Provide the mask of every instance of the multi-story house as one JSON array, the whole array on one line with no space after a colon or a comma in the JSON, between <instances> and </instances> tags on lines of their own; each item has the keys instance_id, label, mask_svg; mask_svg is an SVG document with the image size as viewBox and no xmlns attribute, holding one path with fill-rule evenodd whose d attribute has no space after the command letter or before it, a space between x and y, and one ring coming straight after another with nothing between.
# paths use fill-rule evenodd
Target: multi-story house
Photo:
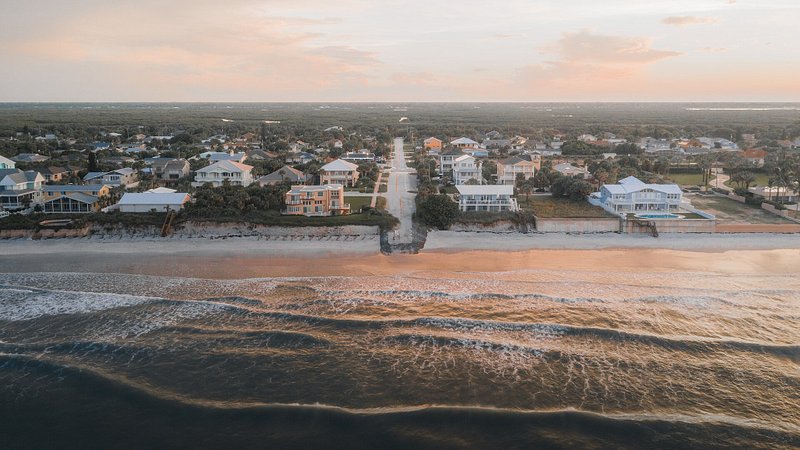
<instances>
[{"instance_id":1,"label":"multi-story house","mask_svg":"<svg viewBox=\"0 0 800 450\"><path fill-rule=\"evenodd\" d=\"M189 175L190 173L190 165L188 161L184 159L164 159L160 158L153 162L151 167L155 176L166 181L176 181Z\"/></svg>"},{"instance_id":2,"label":"multi-story house","mask_svg":"<svg viewBox=\"0 0 800 450\"><path fill-rule=\"evenodd\" d=\"M0 206L6 209L16 210L25 208L40 202L42 186L45 180L43 176L37 171L23 171L19 169L0 169Z\"/></svg>"},{"instance_id":3,"label":"multi-story house","mask_svg":"<svg viewBox=\"0 0 800 450\"><path fill-rule=\"evenodd\" d=\"M532 178L535 174L536 167L534 162L528 159L517 156L515 156L498 162L497 167L497 184L506 185L515 185L518 175L521 174L525 180Z\"/></svg>"},{"instance_id":4,"label":"multi-story house","mask_svg":"<svg viewBox=\"0 0 800 450\"><path fill-rule=\"evenodd\" d=\"M468 212L473 211L485 211L496 212L509 211L514 212L519 210L517 202L513 195L514 186L502 185L460 185L456 187L459 193L459 207L460 211Z\"/></svg>"},{"instance_id":5,"label":"multi-story house","mask_svg":"<svg viewBox=\"0 0 800 450\"><path fill-rule=\"evenodd\" d=\"M610 210L616 212L668 212L678 210L682 200L682 192L678 184L651 184L645 183L635 177L631 176L621 180L616 184L604 184L601 188L599 195L600 203Z\"/></svg>"},{"instance_id":6,"label":"multi-story house","mask_svg":"<svg viewBox=\"0 0 800 450\"><path fill-rule=\"evenodd\" d=\"M342 215L349 214L350 210L350 205L344 202L344 190L342 185L336 184L327 184L325 185L315 185L311 186L301 185L292 186L290 190L285 194L285 200L286 208L282 214L291 215L320 216Z\"/></svg>"},{"instance_id":7,"label":"multi-story house","mask_svg":"<svg viewBox=\"0 0 800 450\"><path fill-rule=\"evenodd\" d=\"M459 157L466 155L462 150L455 148L442 152L439 156L439 174L443 175L453 171L454 160Z\"/></svg>"},{"instance_id":8,"label":"multi-story house","mask_svg":"<svg viewBox=\"0 0 800 450\"><path fill-rule=\"evenodd\" d=\"M237 186L248 186L254 182L252 172L253 167L248 165L232 161L225 160L217 162L206 167L196 171L193 186L201 186L207 183L211 183L213 187L220 187L227 181L230 185Z\"/></svg>"},{"instance_id":9,"label":"multi-story house","mask_svg":"<svg viewBox=\"0 0 800 450\"><path fill-rule=\"evenodd\" d=\"M323 166L320 170L320 174L321 184L338 184L344 186L355 186L359 178L358 165L339 159L337 159Z\"/></svg>"},{"instance_id":10,"label":"multi-story house","mask_svg":"<svg viewBox=\"0 0 800 450\"><path fill-rule=\"evenodd\" d=\"M464 155L455 159L453 163L453 180L454 184L459 185L465 184L471 180L474 180L478 184L482 184L483 180L481 162L474 157L469 155Z\"/></svg>"},{"instance_id":11,"label":"multi-story house","mask_svg":"<svg viewBox=\"0 0 800 450\"><path fill-rule=\"evenodd\" d=\"M424 150L429 151L436 153L440 152L442 148L443 141L435 137L430 137L424 140Z\"/></svg>"}]
</instances>

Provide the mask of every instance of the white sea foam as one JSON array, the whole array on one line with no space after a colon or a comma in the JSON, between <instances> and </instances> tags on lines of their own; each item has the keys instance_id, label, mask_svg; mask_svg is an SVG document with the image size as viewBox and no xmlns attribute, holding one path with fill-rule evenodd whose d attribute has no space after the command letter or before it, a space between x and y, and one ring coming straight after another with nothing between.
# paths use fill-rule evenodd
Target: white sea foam
<instances>
[{"instance_id":1,"label":"white sea foam","mask_svg":"<svg viewBox=\"0 0 800 450\"><path fill-rule=\"evenodd\" d=\"M17 321L34 319L39 317L66 314L78 314L136 305L152 301L152 298L119 294L52 291L34 291L5 287L0 289L0 320L11 321Z\"/></svg>"}]
</instances>

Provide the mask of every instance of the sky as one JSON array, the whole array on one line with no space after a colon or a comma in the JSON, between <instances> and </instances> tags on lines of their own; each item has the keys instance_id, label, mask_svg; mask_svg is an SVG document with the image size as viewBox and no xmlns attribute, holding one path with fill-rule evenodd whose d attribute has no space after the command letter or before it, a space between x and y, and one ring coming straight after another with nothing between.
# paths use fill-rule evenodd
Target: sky
<instances>
[{"instance_id":1,"label":"sky","mask_svg":"<svg viewBox=\"0 0 800 450\"><path fill-rule=\"evenodd\" d=\"M0 32L0 102L160 102L386 102L715 101L800 101L800 3L796 0L492 0L136 0L3 0L4 19Z\"/></svg>"}]
</instances>

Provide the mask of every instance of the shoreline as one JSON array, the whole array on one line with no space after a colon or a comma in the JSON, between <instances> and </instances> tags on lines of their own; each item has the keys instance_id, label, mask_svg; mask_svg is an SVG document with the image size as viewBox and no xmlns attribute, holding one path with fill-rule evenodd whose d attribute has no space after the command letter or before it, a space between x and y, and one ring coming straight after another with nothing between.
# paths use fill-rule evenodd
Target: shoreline
<instances>
[{"instance_id":1,"label":"shoreline","mask_svg":"<svg viewBox=\"0 0 800 450\"><path fill-rule=\"evenodd\" d=\"M266 240L248 237L217 239L72 239L0 242L0 272L52 272L117 273L219 279L237 279L270 277L385 276L409 275L437 277L447 274L467 277L476 272L540 271L545 270L596 272L624 270L654 272L700 272L729 274L780 273L790 274L800 272L800 239L777 235L679 235L658 237L631 235L574 235L552 234L515 235L463 232L431 232L425 249L418 254L381 255L377 236L345 241Z\"/></svg>"}]
</instances>

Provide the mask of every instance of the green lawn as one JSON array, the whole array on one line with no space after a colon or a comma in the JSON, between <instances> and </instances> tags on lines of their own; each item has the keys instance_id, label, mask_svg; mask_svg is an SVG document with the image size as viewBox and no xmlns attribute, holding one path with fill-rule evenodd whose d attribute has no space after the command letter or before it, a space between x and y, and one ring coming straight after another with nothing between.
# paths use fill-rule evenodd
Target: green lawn
<instances>
[{"instance_id":1,"label":"green lawn","mask_svg":"<svg viewBox=\"0 0 800 450\"><path fill-rule=\"evenodd\" d=\"M759 186L768 186L770 176L768 174L760 173L755 173L755 183L750 187ZM729 180L724 185L731 187L736 187L736 184Z\"/></svg>"},{"instance_id":2,"label":"green lawn","mask_svg":"<svg viewBox=\"0 0 800 450\"><path fill-rule=\"evenodd\" d=\"M675 183L679 185L686 186L702 186L702 174L688 173L686 174L670 174L667 178Z\"/></svg>"},{"instance_id":3,"label":"green lawn","mask_svg":"<svg viewBox=\"0 0 800 450\"><path fill-rule=\"evenodd\" d=\"M521 195L516 197L521 209L533 212L537 217L546 218L607 218L616 217L599 207L589 204L586 200L574 201L567 199L557 199L547 195L542 195L530 196L528 200L525 195Z\"/></svg>"},{"instance_id":4,"label":"green lawn","mask_svg":"<svg viewBox=\"0 0 800 450\"><path fill-rule=\"evenodd\" d=\"M360 197L362 196L357 197L345 196L345 202L350 204L352 213L361 211L362 207L366 206L370 206L371 201L371 197Z\"/></svg>"},{"instance_id":5,"label":"green lawn","mask_svg":"<svg viewBox=\"0 0 800 450\"><path fill-rule=\"evenodd\" d=\"M345 202L351 204L351 211L355 213L359 212L362 208L370 206L371 202L371 197L357 197L345 196ZM386 202L385 198L379 196L376 201L376 208L381 209L385 209Z\"/></svg>"}]
</instances>

